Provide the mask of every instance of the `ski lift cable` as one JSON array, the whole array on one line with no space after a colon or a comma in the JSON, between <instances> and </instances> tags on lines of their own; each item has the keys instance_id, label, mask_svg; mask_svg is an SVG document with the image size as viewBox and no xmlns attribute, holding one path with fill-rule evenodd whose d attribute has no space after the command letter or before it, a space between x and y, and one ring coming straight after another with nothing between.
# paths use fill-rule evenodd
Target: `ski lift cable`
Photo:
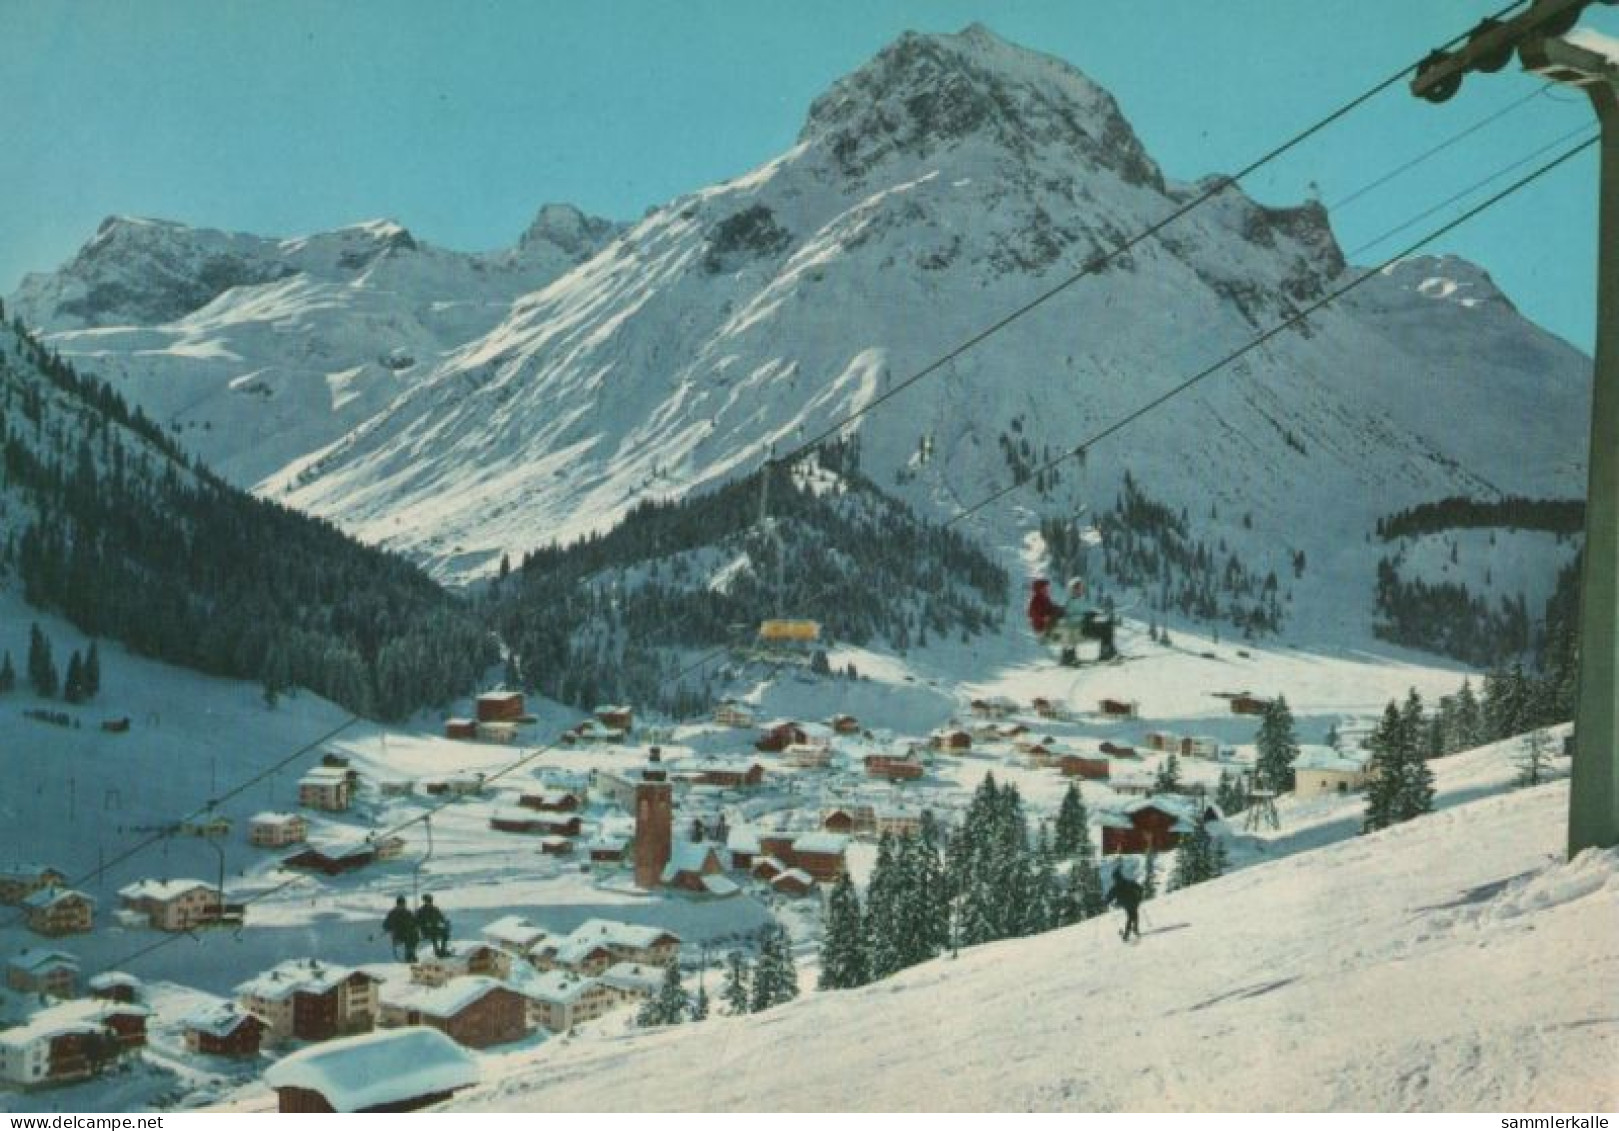
<instances>
[{"instance_id":1,"label":"ski lift cable","mask_svg":"<svg viewBox=\"0 0 1619 1131\"><path fill-rule=\"evenodd\" d=\"M1047 461L1034 470L1036 474L1050 470L1127 427L1305 320L1311 315L1381 274L1384 270L1488 210L1593 146L1599 138L1593 135L1415 241L1243 345L1108 425L1068 451ZM1019 490L1033 479L1032 475L1022 482L1000 489L943 523L946 528L956 525Z\"/></svg>"},{"instance_id":2,"label":"ski lift cable","mask_svg":"<svg viewBox=\"0 0 1619 1131\"><path fill-rule=\"evenodd\" d=\"M1343 196L1328 206L1328 212L1338 212L1474 134L1538 98L1545 96L1555 88L1555 83L1547 81L1543 85L1523 96L1508 103L1463 129L1451 135L1391 170Z\"/></svg>"},{"instance_id":3,"label":"ski lift cable","mask_svg":"<svg viewBox=\"0 0 1619 1131\"><path fill-rule=\"evenodd\" d=\"M1105 252L1091 258L1078 270L941 355L857 409L852 410L781 457L772 457L767 463L789 463L810 452L854 422L941 369L1091 275L1096 274L1145 241L1335 123L1396 84L1422 64L1420 59L1404 66L1255 159L1234 174L1220 180L1151 225ZM1488 19L1500 19L1528 1L1512 0ZM1463 42L1472 34L1472 29L1457 35L1437 49L1442 51Z\"/></svg>"},{"instance_id":4,"label":"ski lift cable","mask_svg":"<svg viewBox=\"0 0 1619 1131\"><path fill-rule=\"evenodd\" d=\"M1522 157L1500 168L1368 241L1364 242L1349 253L1350 257L1359 256L1368 250L1381 244L1452 204L1469 196L1580 134L1601 129L1594 124L1587 122L1561 134Z\"/></svg>"},{"instance_id":5,"label":"ski lift cable","mask_svg":"<svg viewBox=\"0 0 1619 1131\"><path fill-rule=\"evenodd\" d=\"M111 869L124 863L158 843L167 841L186 823L213 811L221 804L232 799L267 777L317 748L360 721L359 716L350 716L342 723L293 751L282 759L223 793L208 799L171 823L156 825L151 835L62 885L74 889L103 876ZM15 915L8 921L0 924L0 930L22 925L25 915Z\"/></svg>"}]
</instances>

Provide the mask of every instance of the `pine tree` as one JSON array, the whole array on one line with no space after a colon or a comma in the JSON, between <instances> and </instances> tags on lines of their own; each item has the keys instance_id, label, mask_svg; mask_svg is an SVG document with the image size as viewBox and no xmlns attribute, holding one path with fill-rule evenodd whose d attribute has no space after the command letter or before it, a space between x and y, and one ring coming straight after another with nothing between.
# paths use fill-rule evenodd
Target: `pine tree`
<instances>
[{"instance_id":1,"label":"pine tree","mask_svg":"<svg viewBox=\"0 0 1619 1131\"><path fill-rule=\"evenodd\" d=\"M710 1002L706 988L700 981L697 993L693 995L690 1013L690 1018L694 1023L706 1020L710 1011Z\"/></svg>"},{"instance_id":2,"label":"pine tree","mask_svg":"<svg viewBox=\"0 0 1619 1131\"><path fill-rule=\"evenodd\" d=\"M1224 848L1211 834L1206 820L1199 815L1193 831L1182 843L1177 852L1175 864L1168 890L1175 891L1215 878L1225 871L1226 857Z\"/></svg>"},{"instance_id":3,"label":"pine tree","mask_svg":"<svg viewBox=\"0 0 1619 1131\"><path fill-rule=\"evenodd\" d=\"M54 698L58 691L59 679L49 640L36 623L31 626L29 654L27 663L30 684L38 695L44 698Z\"/></svg>"},{"instance_id":4,"label":"pine tree","mask_svg":"<svg viewBox=\"0 0 1619 1131\"><path fill-rule=\"evenodd\" d=\"M16 688L16 675L11 657L8 650L0 661L0 693L10 692Z\"/></svg>"},{"instance_id":5,"label":"pine tree","mask_svg":"<svg viewBox=\"0 0 1619 1131\"><path fill-rule=\"evenodd\" d=\"M98 645L96 641L91 640L85 660L82 674L86 698L93 698L98 695L101 687L101 675Z\"/></svg>"},{"instance_id":6,"label":"pine tree","mask_svg":"<svg viewBox=\"0 0 1619 1131\"><path fill-rule=\"evenodd\" d=\"M866 984L870 979L866 950L865 928L858 895L847 873L839 876L829 898L825 931L821 948L821 965L818 988L823 990L851 988Z\"/></svg>"},{"instance_id":7,"label":"pine tree","mask_svg":"<svg viewBox=\"0 0 1619 1131\"><path fill-rule=\"evenodd\" d=\"M1293 717L1284 697L1278 696L1266 709L1256 738L1257 758L1254 776L1257 784L1262 788L1278 794L1291 791L1294 787L1293 763L1299 752Z\"/></svg>"},{"instance_id":8,"label":"pine tree","mask_svg":"<svg viewBox=\"0 0 1619 1131\"><path fill-rule=\"evenodd\" d=\"M752 1012L759 1012L795 998L798 994L797 972L786 931L779 923L773 922L761 929L758 964L754 972L752 995L750 1006Z\"/></svg>"},{"instance_id":9,"label":"pine tree","mask_svg":"<svg viewBox=\"0 0 1619 1131\"><path fill-rule=\"evenodd\" d=\"M1366 788L1366 803L1362 832L1372 832L1397 822L1395 798L1399 790L1403 767L1401 752L1401 719L1395 704L1390 700L1380 721L1365 743L1372 754L1367 767L1369 781Z\"/></svg>"},{"instance_id":10,"label":"pine tree","mask_svg":"<svg viewBox=\"0 0 1619 1131\"><path fill-rule=\"evenodd\" d=\"M1053 849L1058 857L1067 859L1075 856L1083 844L1089 842L1089 819L1087 810L1077 783L1071 781L1062 800L1055 820Z\"/></svg>"},{"instance_id":11,"label":"pine tree","mask_svg":"<svg viewBox=\"0 0 1619 1131\"><path fill-rule=\"evenodd\" d=\"M751 973L746 956L739 949L727 953L725 977L721 992L721 997L731 1014L739 1015L750 1011L751 995L750 989Z\"/></svg>"},{"instance_id":12,"label":"pine tree","mask_svg":"<svg viewBox=\"0 0 1619 1131\"><path fill-rule=\"evenodd\" d=\"M637 1024L641 1027L651 1027L681 1024L687 1019L692 1007L691 997L682 984L678 963L671 962L665 969L664 979L658 992L643 1004L637 1016Z\"/></svg>"},{"instance_id":13,"label":"pine tree","mask_svg":"<svg viewBox=\"0 0 1619 1131\"><path fill-rule=\"evenodd\" d=\"M63 682L63 697L67 702L75 704L83 702L86 697L83 674L83 662L79 653L76 649L71 654Z\"/></svg>"},{"instance_id":14,"label":"pine tree","mask_svg":"<svg viewBox=\"0 0 1619 1131\"><path fill-rule=\"evenodd\" d=\"M863 932L866 948L865 961L868 980L877 980L891 975L904 967L901 918L904 880L900 873L899 844L895 837L886 833L879 839L877 857L867 889L863 921Z\"/></svg>"},{"instance_id":15,"label":"pine tree","mask_svg":"<svg viewBox=\"0 0 1619 1131\"><path fill-rule=\"evenodd\" d=\"M1158 870L1157 855L1155 850L1150 850L1146 853L1142 880L1143 900L1149 900L1155 897L1157 893L1157 876Z\"/></svg>"},{"instance_id":16,"label":"pine tree","mask_svg":"<svg viewBox=\"0 0 1619 1131\"><path fill-rule=\"evenodd\" d=\"M1450 752L1471 749L1488 741L1485 735L1481 707L1470 685L1470 680L1464 679L1463 685L1455 697L1453 733L1449 741Z\"/></svg>"},{"instance_id":17,"label":"pine tree","mask_svg":"<svg viewBox=\"0 0 1619 1131\"><path fill-rule=\"evenodd\" d=\"M1175 793L1179 791L1182 785L1178 756L1171 752L1160 766L1153 782L1153 793Z\"/></svg>"},{"instance_id":18,"label":"pine tree","mask_svg":"<svg viewBox=\"0 0 1619 1131\"><path fill-rule=\"evenodd\" d=\"M1525 735L1522 741L1520 754L1517 763L1519 771L1516 781L1519 786L1535 786L1545 780L1549 758L1549 738L1545 730L1535 730Z\"/></svg>"}]
</instances>

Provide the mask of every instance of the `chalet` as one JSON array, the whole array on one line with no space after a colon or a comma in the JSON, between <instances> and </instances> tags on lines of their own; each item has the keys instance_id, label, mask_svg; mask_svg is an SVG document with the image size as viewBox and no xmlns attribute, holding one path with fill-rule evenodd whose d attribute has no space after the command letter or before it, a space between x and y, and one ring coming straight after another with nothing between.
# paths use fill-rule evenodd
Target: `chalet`
<instances>
[{"instance_id":1,"label":"chalet","mask_svg":"<svg viewBox=\"0 0 1619 1131\"><path fill-rule=\"evenodd\" d=\"M485 743L506 744L514 744L518 737L518 723L508 721L478 721L475 728L475 736L477 741Z\"/></svg>"},{"instance_id":2,"label":"chalet","mask_svg":"<svg viewBox=\"0 0 1619 1131\"><path fill-rule=\"evenodd\" d=\"M922 827L921 817L919 813L907 810L877 808L873 815L873 831L876 836L888 835L898 837L915 836L920 835Z\"/></svg>"},{"instance_id":3,"label":"chalet","mask_svg":"<svg viewBox=\"0 0 1619 1131\"><path fill-rule=\"evenodd\" d=\"M86 1078L126 1053L145 1044L147 1012L144 1006L90 1000L65 1002L35 1012L24 1023L0 1032L0 1082L29 1087L59 1084Z\"/></svg>"},{"instance_id":4,"label":"chalet","mask_svg":"<svg viewBox=\"0 0 1619 1131\"><path fill-rule=\"evenodd\" d=\"M848 837L830 833L813 833L798 837L793 843L788 864L808 873L817 880L823 882L832 882L847 871L846 853L848 842Z\"/></svg>"},{"instance_id":5,"label":"chalet","mask_svg":"<svg viewBox=\"0 0 1619 1131\"><path fill-rule=\"evenodd\" d=\"M717 725L731 728L744 729L752 728L755 724L754 713L744 705L733 701L728 700L719 704L715 711L714 720Z\"/></svg>"},{"instance_id":6,"label":"chalet","mask_svg":"<svg viewBox=\"0 0 1619 1131\"><path fill-rule=\"evenodd\" d=\"M424 948L423 956L411 968L411 981L416 984L434 987L443 985L455 979L470 976L509 977L512 969L512 955L500 947L489 943L466 940L458 940L448 945L446 955L440 956Z\"/></svg>"},{"instance_id":7,"label":"chalet","mask_svg":"<svg viewBox=\"0 0 1619 1131\"><path fill-rule=\"evenodd\" d=\"M586 797L581 790L543 788L536 792L521 793L518 804L522 807L541 812L562 813L573 813L581 811L585 807Z\"/></svg>"},{"instance_id":8,"label":"chalet","mask_svg":"<svg viewBox=\"0 0 1619 1131\"><path fill-rule=\"evenodd\" d=\"M1181 740L1179 736L1161 731L1150 731L1144 737L1143 742L1149 749L1160 752L1178 752L1181 747Z\"/></svg>"},{"instance_id":9,"label":"chalet","mask_svg":"<svg viewBox=\"0 0 1619 1131\"><path fill-rule=\"evenodd\" d=\"M349 771L343 768L324 766L313 767L298 782L299 804L304 807L327 811L346 811L352 804L354 783Z\"/></svg>"},{"instance_id":10,"label":"chalet","mask_svg":"<svg viewBox=\"0 0 1619 1131\"><path fill-rule=\"evenodd\" d=\"M1041 718L1062 720L1067 718L1068 711L1065 705L1057 701L1042 697L1034 698L1031 704L1036 714Z\"/></svg>"},{"instance_id":11,"label":"chalet","mask_svg":"<svg viewBox=\"0 0 1619 1131\"><path fill-rule=\"evenodd\" d=\"M560 940L545 942L535 953L533 964L542 971L565 971L581 977L593 978L620 959L604 940L569 936Z\"/></svg>"},{"instance_id":12,"label":"chalet","mask_svg":"<svg viewBox=\"0 0 1619 1131\"><path fill-rule=\"evenodd\" d=\"M621 864L624 860L632 840L631 836L623 833L610 833L602 832L595 837L585 846L591 863L612 864Z\"/></svg>"},{"instance_id":13,"label":"chalet","mask_svg":"<svg viewBox=\"0 0 1619 1131\"><path fill-rule=\"evenodd\" d=\"M371 843L364 841L343 844L326 844L312 845L282 861L282 866L289 869L317 872L329 876L333 876L361 869L370 865L376 860L376 851Z\"/></svg>"},{"instance_id":14,"label":"chalet","mask_svg":"<svg viewBox=\"0 0 1619 1131\"><path fill-rule=\"evenodd\" d=\"M1017 743L1016 748L1025 755L1030 766L1034 768L1046 768L1054 765L1063 754L1068 753L1067 748L1048 736L1044 739L1028 740Z\"/></svg>"},{"instance_id":15,"label":"chalet","mask_svg":"<svg viewBox=\"0 0 1619 1131\"><path fill-rule=\"evenodd\" d=\"M764 767L761 762L751 759L723 758L710 758L682 764L675 775L695 785L731 789L754 788L763 783Z\"/></svg>"},{"instance_id":16,"label":"chalet","mask_svg":"<svg viewBox=\"0 0 1619 1131\"><path fill-rule=\"evenodd\" d=\"M648 965L665 966L677 960L681 943L680 936L662 928L603 919L591 919L582 924L569 935L570 940L602 943L610 949L615 961L635 962Z\"/></svg>"},{"instance_id":17,"label":"chalet","mask_svg":"<svg viewBox=\"0 0 1619 1131\"><path fill-rule=\"evenodd\" d=\"M706 883L708 877L722 875L725 870L718 849L712 844L684 841L673 844L670 857L661 874L661 883L666 887L705 895L709 892Z\"/></svg>"},{"instance_id":18,"label":"chalet","mask_svg":"<svg viewBox=\"0 0 1619 1131\"><path fill-rule=\"evenodd\" d=\"M593 718L582 722L564 733L561 737L565 744L586 744L605 745L622 744L627 741L628 735L626 731L606 726Z\"/></svg>"},{"instance_id":19,"label":"chalet","mask_svg":"<svg viewBox=\"0 0 1619 1131\"><path fill-rule=\"evenodd\" d=\"M920 760L908 756L898 757L892 755L874 754L864 758L864 766L866 775L891 781L904 781L917 780L924 776L925 768Z\"/></svg>"},{"instance_id":20,"label":"chalet","mask_svg":"<svg viewBox=\"0 0 1619 1131\"><path fill-rule=\"evenodd\" d=\"M174 880L145 880L120 888L119 893L123 910L131 920L141 920L154 929L169 931L182 931L201 924L218 922L224 911L220 893L215 887L193 879Z\"/></svg>"},{"instance_id":21,"label":"chalet","mask_svg":"<svg viewBox=\"0 0 1619 1131\"><path fill-rule=\"evenodd\" d=\"M620 962L604 971L599 980L601 984L615 991L624 999L649 999L657 994L665 978L665 967L652 966L636 963Z\"/></svg>"},{"instance_id":22,"label":"chalet","mask_svg":"<svg viewBox=\"0 0 1619 1131\"><path fill-rule=\"evenodd\" d=\"M90 996L98 999L133 1004L139 1000L141 985L140 980L132 975L116 971L109 971L95 975L88 981L87 986Z\"/></svg>"},{"instance_id":23,"label":"chalet","mask_svg":"<svg viewBox=\"0 0 1619 1131\"><path fill-rule=\"evenodd\" d=\"M280 847L303 842L308 835L308 822L303 816L293 813L264 812L253 816L249 822L249 844L261 847Z\"/></svg>"},{"instance_id":24,"label":"chalet","mask_svg":"<svg viewBox=\"0 0 1619 1131\"><path fill-rule=\"evenodd\" d=\"M76 996L80 965L78 959L66 951L25 949L6 962L6 987L21 993L42 995L66 999Z\"/></svg>"},{"instance_id":25,"label":"chalet","mask_svg":"<svg viewBox=\"0 0 1619 1131\"><path fill-rule=\"evenodd\" d=\"M480 771L470 771L451 775L445 779L446 791L450 796L475 796L482 793L486 777L485 773Z\"/></svg>"},{"instance_id":26,"label":"chalet","mask_svg":"<svg viewBox=\"0 0 1619 1131\"><path fill-rule=\"evenodd\" d=\"M466 1048L482 1049L522 1039L529 1031L527 1004L524 997L491 976L460 976L438 986L388 984L380 992L381 1024L392 1027L421 1025L436 1029Z\"/></svg>"},{"instance_id":27,"label":"chalet","mask_svg":"<svg viewBox=\"0 0 1619 1131\"><path fill-rule=\"evenodd\" d=\"M67 876L54 868L33 864L24 863L0 866L0 904L14 905L21 903L24 898L46 887L61 887L67 884Z\"/></svg>"},{"instance_id":28,"label":"chalet","mask_svg":"<svg viewBox=\"0 0 1619 1131\"><path fill-rule=\"evenodd\" d=\"M752 876L767 883L773 881L775 877L789 869L779 858L772 856L761 856L753 862L749 871Z\"/></svg>"},{"instance_id":29,"label":"chalet","mask_svg":"<svg viewBox=\"0 0 1619 1131\"><path fill-rule=\"evenodd\" d=\"M313 959L289 960L236 987L237 1000L243 1009L254 1014L266 1023L266 1039L273 1043L289 1039L316 1041L373 1029L377 1015L377 977L339 965L324 965Z\"/></svg>"},{"instance_id":30,"label":"chalet","mask_svg":"<svg viewBox=\"0 0 1619 1131\"><path fill-rule=\"evenodd\" d=\"M1104 855L1164 852L1178 847L1184 837L1192 832L1199 816L1211 820L1220 820L1220 812L1212 806L1179 797L1156 796L1127 804L1122 809L1101 814L1102 848Z\"/></svg>"},{"instance_id":31,"label":"chalet","mask_svg":"<svg viewBox=\"0 0 1619 1131\"><path fill-rule=\"evenodd\" d=\"M1217 739L1206 736L1184 736L1180 742L1179 753L1184 757L1218 758L1220 746Z\"/></svg>"},{"instance_id":32,"label":"chalet","mask_svg":"<svg viewBox=\"0 0 1619 1131\"><path fill-rule=\"evenodd\" d=\"M861 728L858 719L854 716L847 714L839 714L832 717L828 724L835 734L845 736L858 734Z\"/></svg>"},{"instance_id":33,"label":"chalet","mask_svg":"<svg viewBox=\"0 0 1619 1131\"><path fill-rule=\"evenodd\" d=\"M1077 778L1085 780L1108 781L1110 776L1110 763L1106 757L1091 757L1075 753L1061 755L1056 765L1064 777Z\"/></svg>"},{"instance_id":34,"label":"chalet","mask_svg":"<svg viewBox=\"0 0 1619 1131\"><path fill-rule=\"evenodd\" d=\"M1134 759L1140 757L1134 747L1105 740L1098 744L1098 749L1101 754L1114 758L1125 758Z\"/></svg>"},{"instance_id":35,"label":"chalet","mask_svg":"<svg viewBox=\"0 0 1619 1131\"><path fill-rule=\"evenodd\" d=\"M852 836L873 835L877 829L874 807L868 804L851 804L823 810L821 822L822 831Z\"/></svg>"},{"instance_id":36,"label":"chalet","mask_svg":"<svg viewBox=\"0 0 1619 1131\"><path fill-rule=\"evenodd\" d=\"M795 898L813 894L816 888L816 882L810 874L800 869L794 868L780 873L769 881L772 891Z\"/></svg>"},{"instance_id":37,"label":"chalet","mask_svg":"<svg viewBox=\"0 0 1619 1131\"><path fill-rule=\"evenodd\" d=\"M475 703L475 720L480 723L503 722L519 723L525 719L524 696L520 691L493 691L477 695Z\"/></svg>"},{"instance_id":38,"label":"chalet","mask_svg":"<svg viewBox=\"0 0 1619 1131\"><path fill-rule=\"evenodd\" d=\"M263 1080L277 1092L280 1113L406 1112L438 1103L479 1082L479 1066L473 1056L441 1032L423 1025L380 1031L299 1050L269 1066Z\"/></svg>"},{"instance_id":39,"label":"chalet","mask_svg":"<svg viewBox=\"0 0 1619 1131\"><path fill-rule=\"evenodd\" d=\"M203 1008L183 1019L182 1026L186 1048L192 1053L235 1058L250 1058L258 1056L266 1025L259 1017L245 1011L235 1002L227 1001Z\"/></svg>"},{"instance_id":40,"label":"chalet","mask_svg":"<svg viewBox=\"0 0 1619 1131\"><path fill-rule=\"evenodd\" d=\"M970 708L975 715L982 718L999 719L1004 718L1014 713L1019 709L1019 704L1004 695L990 698L979 698L971 701Z\"/></svg>"},{"instance_id":41,"label":"chalet","mask_svg":"<svg viewBox=\"0 0 1619 1131\"><path fill-rule=\"evenodd\" d=\"M792 854L794 837L792 833L778 830L759 834L759 843L760 855L772 857L782 861L789 861Z\"/></svg>"},{"instance_id":42,"label":"chalet","mask_svg":"<svg viewBox=\"0 0 1619 1131\"><path fill-rule=\"evenodd\" d=\"M566 836L558 834L544 834L539 839L539 850L541 854L551 856L568 856L574 854L574 841Z\"/></svg>"},{"instance_id":43,"label":"chalet","mask_svg":"<svg viewBox=\"0 0 1619 1131\"><path fill-rule=\"evenodd\" d=\"M480 932L491 944L501 947L511 954L526 960L549 937L549 933L522 916L508 915L485 925Z\"/></svg>"},{"instance_id":44,"label":"chalet","mask_svg":"<svg viewBox=\"0 0 1619 1131\"><path fill-rule=\"evenodd\" d=\"M580 835L583 827L581 817L576 813L543 812L530 809L508 807L494 810L490 818L490 827L498 831L569 837Z\"/></svg>"},{"instance_id":45,"label":"chalet","mask_svg":"<svg viewBox=\"0 0 1619 1131\"><path fill-rule=\"evenodd\" d=\"M807 731L803 725L793 720L779 719L763 725L761 737L755 743L756 749L762 752L773 753L783 753L792 745L810 745Z\"/></svg>"},{"instance_id":46,"label":"chalet","mask_svg":"<svg viewBox=\"0 0 1619 1131\"><path fill-rule=\"evenodd\" d=\"M730 858L729 863L732 869L745 871L750 869L761 851L760 838L757 830L748 826L738 826L727 830L726 848Z\"/></svg>"},{"instance_id":47,"label":"chalet","mask_svg":"<svg viewBox=\"0 0 1619 1131\"><path fill-rule=\"evenodd\" d=\"M630 706L613 705L595 706L593 713L597 721L605 727L627 733L633 729L633 710Z\"/></svg>"},{"instance_id":48,"label":"chalet","mask_svg":"<svg viewBox=\"0 0 1619 1131\"><path fill-rule=\"evenodd\" d=\"M1272 701L1244 692L1230 696L1228 701L1230 711L1233 715L1252 716L1264 716L1270 708Z\"/></svg>"},{"instance_id":49,"label":"chalet","mask_svg":"<svg viewBox=\"0 0 1619 1131\"><path fill-rule=\"evenodd\" d=\"M1098 713L1105 717L1116 718L1137 718L1139 714L1139 704L1135 701L1128 701L1112 698L1101 698L1098 703Z\"/></svg>"},{"instance_id":50,"label":"chalet","mask_svg":"<svg viewBox=\"0 0 1619 1131\"><path fill-rule=\"evenodd\" d=\"M1148 797L1155 792L1155 783L1152 778L1140 774L1109 779L1109 785L1113 792L1122 796Z\"/></svg>"},{"instance_id":51,"label":"chalet","mask_svg":"<svg viewBox=\"0 0 1619 1131\"><path fill-rule=\"evenodd\" d=\"M445 737L449 739L470 741L477 739L477 720L459 717L454 717L445 720Z\"/></svg>"},{"instance_id":52,"label":"chalet","mask_svg":"<svg viewBox=\"0 0 1619 1131\"><path fill-rule=\"evenodd\" d=\"M1342 753L1329 746L1303 746L1292 764L1295 776L1294 794L1301 798L1315 796L1325 793L1348 793L1363 789L1370 781L1369 760L1364 752Z\"/></svg>"},{"instance_id":53,"label":"chalet","mask_svg":"<svg viewBox=\"0 0 1619 1131\"><path fill-rule=\"evenodd\" d=\"M532 1022L554 1033L566 1032L577 1024L600 1018L621 1001L619 992L594 978L560 970L552 970L522 982L521 992L528 999L529 1017Z\"/></svg>"},{"instance_id":54,"label":"chalet","mask_svg":"<svg viewBox=\"0 0 1619 1131\"><path fill-rule=\"evenodd\" d=\"M833 752L830 746L801 743L794 743L787 746L782 752L782 756L787 765L799 769L824 769L830 767L833 757Z\"/></svg>"},{"instance_id":55,"label":"chalet","mask_svg":"<svg viewBox=\"0 0 1619 1131\"><path fill-rule=\"evenodd\" d=\"M90 932L93 928L95 900L86 894L69 888L49 887L35 892L24 898L22 902L28 928L38 934L52 937Z\"/></svg>"},{"instance_id":56,"label":"chalet","mask_svg":"<svg viewBox=\"0 0 1619 1131\"><path fill-rule=\"evenodd\" d=\"M958 753L970 750L972 745L972 735L965 730L958 728L943 728L932 732L929 738L929 745L932 749L943 752Z\"/></svg>"}]
</instances>

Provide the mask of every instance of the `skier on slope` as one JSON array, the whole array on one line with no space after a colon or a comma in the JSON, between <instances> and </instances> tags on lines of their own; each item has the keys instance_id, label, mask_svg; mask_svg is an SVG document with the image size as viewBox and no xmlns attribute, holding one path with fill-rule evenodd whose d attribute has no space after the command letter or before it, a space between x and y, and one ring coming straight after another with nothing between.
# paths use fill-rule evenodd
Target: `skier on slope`
<instances>
[{"instance_id":1,"label":"skier on slope","mask_svg":"<svg viewBox=\"0 0 1619 1131\"><path fill-rule=\"evenodd\" d=\"M1114 871L1112 883L1105 897L1107 903L1116 905L1126 912L1127 919L1121 938L1127 942L1133 934L1139 941L1140 933L1138 913L1144 894L1141 884L1127 874L1122 863Z\"/></svg>"},{"instance_id":2,"label":"skier on slope","mask_svg":"<svg viewBox=\"0 0 1619 1131\"><path fill-rule=\"evenodd\" d=\"M441 958L449 955L448 946L451 928L448 920L440 909L435 905L431 894L424 894L415 914L415 922L422 939L432 944L436 956Z\"/></svg>"},{"instance_id":3,"label":"skier on slope","mask_svg":"<svg viewBox=\"0 0 1619 1131\"><path fill-rule=\"evenodd\" d=\"M410 910L404 896L398 896L395 905L384 920L384 928L390 936L396 956L402 948L405 962L413 963L417 961L416 949L420 939L420 934L415 917Z\"/></svg>"}]
</instances>

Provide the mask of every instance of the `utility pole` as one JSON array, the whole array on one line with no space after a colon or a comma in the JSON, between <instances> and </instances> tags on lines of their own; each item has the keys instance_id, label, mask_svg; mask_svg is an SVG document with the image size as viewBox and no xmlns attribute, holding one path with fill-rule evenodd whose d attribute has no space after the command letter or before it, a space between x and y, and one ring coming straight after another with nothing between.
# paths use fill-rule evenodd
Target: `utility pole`
<instances>
[{"instance_id":1,"label":"utility pole","mask_svg":"<svg viewBox=\"0 0 1619 1131\"><path fill-rule=\"evenodd\" d=\"M1509 22L1485 21L1456 53L1434 52L1419 68L1411 89L1416 96L1441 103L1455 94L1466 72L1501 70L1516 52L1525 70L1550 81L1582 89L1593 104L1601 130L1596 342L1583 561L1580 594L1580 659L1568 825L1569 857L1589 847L1619 846L1619 40L1588 33L1564 40L1590 0L1538 0Z\"/></svg>"}]
</instances>

